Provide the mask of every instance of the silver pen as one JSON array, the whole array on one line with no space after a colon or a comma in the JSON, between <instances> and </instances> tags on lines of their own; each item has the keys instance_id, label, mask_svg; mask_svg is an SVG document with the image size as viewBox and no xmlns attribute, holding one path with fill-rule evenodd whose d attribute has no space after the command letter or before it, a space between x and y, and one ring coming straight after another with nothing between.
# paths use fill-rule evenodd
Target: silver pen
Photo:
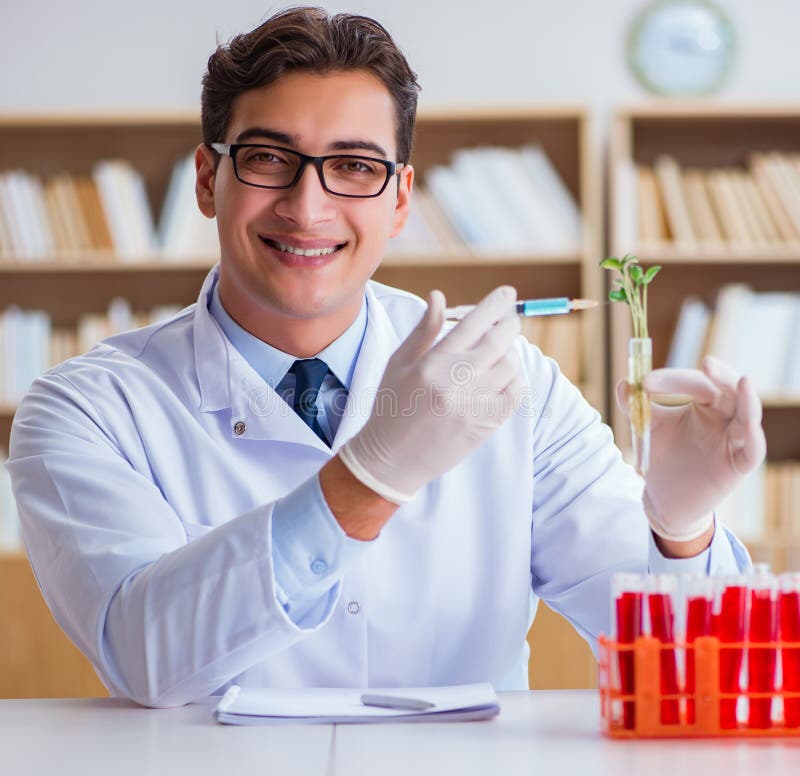
<instances>
[{"instance_id":1,"label":"silver pen","mask_svg":"<svg viewBox=\"0 0 800 776\"><path fill-rule=\"evenodd\" d=\"M425 711L432 708L436 705L425 700L410 698L384 695L362 694L360 700L363 705L392 709L418 711Z\"/></svg>"}]
</instances>

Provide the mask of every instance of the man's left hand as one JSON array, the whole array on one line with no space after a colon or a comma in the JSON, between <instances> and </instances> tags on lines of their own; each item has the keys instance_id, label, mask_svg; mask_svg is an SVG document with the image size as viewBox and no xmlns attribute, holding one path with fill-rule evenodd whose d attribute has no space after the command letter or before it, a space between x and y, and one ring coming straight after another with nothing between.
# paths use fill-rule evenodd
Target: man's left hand
<instances>
[{"instance_id":1,"label":"man's left hand","mask_svg":"<svg viewBox=\"0 0 800 776\"><path fill-rule=\"evenodd\" d=\"M644 388L653 399L651 429L651 448L649 469L645 476L644 507L654 532L665 539L676 541L689 541L700 536L709 529L714 509L766 455L766 440L761 426L762 410L760 401L749 379L738 375L722 361L710 356L703 360L702 370L660 369L649 373L644 381ZM624 414L628 416L628 383L622 380L617 386L617 400ZM659 394L682 394L687 401L677 406L658 404Z\"/></svg>"}]
</instances>

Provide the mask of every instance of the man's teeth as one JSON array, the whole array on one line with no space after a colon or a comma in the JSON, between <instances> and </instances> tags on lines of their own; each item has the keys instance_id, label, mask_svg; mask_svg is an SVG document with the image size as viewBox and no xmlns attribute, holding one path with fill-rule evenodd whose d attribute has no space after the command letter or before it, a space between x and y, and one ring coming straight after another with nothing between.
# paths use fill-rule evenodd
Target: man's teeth
<instances>
[{"instance_id":1,"label":"man's teeth","mask_svg":"<svg viewBox=\"0 0 800 776\"><path fill-rule=\"evenodd\" d=\"M281 251L303 256L307 256L312 257L332 254L338 248L335 246L325 248L307 249L286 245L276 241L273 241L277 248Z\"/></svg>"}]
</instances>

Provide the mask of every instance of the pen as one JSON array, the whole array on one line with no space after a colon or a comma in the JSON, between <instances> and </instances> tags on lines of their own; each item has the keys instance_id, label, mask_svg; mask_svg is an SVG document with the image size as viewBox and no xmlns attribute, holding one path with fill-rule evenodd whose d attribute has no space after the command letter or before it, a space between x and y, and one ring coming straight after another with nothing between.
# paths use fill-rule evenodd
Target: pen
<instances>
[{"instance_id":1,"label":"pen","mask_svg":"<svg viewBox=\"0 0 800 776\"><path fill-rule=\"evenodd\" d=\"M424 700L401 697L380 695L362 694L360 700L363 705L392 709L396 709L418 711L425 711L434 707L436 705Z\"/></svg>"},{"instance_id":2,"label":"pen","mask_svg":"<svg viewBox=\"0 0 800 776\"><path fill-rule=\"evenodd\" d=\"M548 298L521 300L516 303L516 314L527 317L569 313L574 310L588 309L598 305L598 301L583 299L570 299L566 297ZM475 308L475 305L462 305L446 309L446 318L450 320L460 320Z\"/></svg>"}]
</instances>

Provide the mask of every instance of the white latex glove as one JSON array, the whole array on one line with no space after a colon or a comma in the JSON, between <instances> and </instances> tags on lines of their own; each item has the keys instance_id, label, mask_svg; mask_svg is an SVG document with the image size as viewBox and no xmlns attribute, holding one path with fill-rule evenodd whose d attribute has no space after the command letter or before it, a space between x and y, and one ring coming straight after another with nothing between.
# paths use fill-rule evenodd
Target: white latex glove
<instances>
[{"instance_id":1,"label":"white latex glove","mask_svg":"<svg viewBox=\"0 0 800 776\"><path fill-rule=\"evenodd\" d=\"M364 427L339 450L340 459L359 480L386 499L396 503L410 501L421 487L455 466L502 424L514 410L515 396L524 384L514 342L520 331L519 318L514 311L516 291L504 285L490 293L438 343L434 344L444 322L445 298L439 290L431 292L427 309L420 322L389 360L381 382L372 413Z\"/></svg>"},{"instance_id":2,"label":"white latex glove","mask_svg":"<svg viewBox=\"0 0 800 776\"><path fill-rule=\"evenodd\" d=\"M643 384L649 394L683 394L692 400L680 406L652 405L650 466L645 478L644 507L653 531L663 538L678 541L688 541L702 535L713 521L713 510L766 455L766 441L761 425L762 409L760 401L749 379L738 375L724 362L711 356L704 358L702 370L658 369L647 375ZM628 383L622 380L617 386L617 400L621 410L628 417Z\"/></svg>"}]
</instances>

